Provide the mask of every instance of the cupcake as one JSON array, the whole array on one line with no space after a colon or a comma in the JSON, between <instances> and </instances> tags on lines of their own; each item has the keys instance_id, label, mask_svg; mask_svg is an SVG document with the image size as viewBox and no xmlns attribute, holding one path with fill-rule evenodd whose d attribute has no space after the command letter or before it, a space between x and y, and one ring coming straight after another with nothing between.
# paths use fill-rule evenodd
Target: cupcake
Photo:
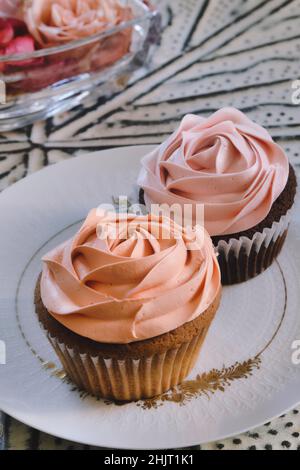
<instances>
[{"instance_id":1,"label":"cupcake","mask_svg":"<svg viewBox=\"0 0 300 470\"><path fill-rule=\"evenodd\" d=\"M68 376L80 389L96 396L121 401L127 401L156 396L177 385L189 374L197 358L209 327L218 308L220 297L220 271L211 240L206 231L186 231L169 219L162 217L106 213L93 209L78 233L72 238L53 250L43 258L43 270L36 287L35 300L37 315Z\"/></svg>"},{"instance_id":2,"label":"cupcake","mask_svg":"<svg viewBox=\"0 0 300 470\"><path fill-rule=\"evenodd\" d=\"M286 237L297 185L294 171L281 147L274 142L268 132L261 126L253 122L241 112L233 108L223 108L206 119L195 115L186 115L177 130L162 144L142 159L142 168L138 180L140 188L140 202L145 204L150 212L152 204L182 205L190 205L194 208L200 206L204 207L204 223L218 252L223 284L233 284L245 281L259 274L272 264L281 250Z\"/></svg>"}]
</instances>

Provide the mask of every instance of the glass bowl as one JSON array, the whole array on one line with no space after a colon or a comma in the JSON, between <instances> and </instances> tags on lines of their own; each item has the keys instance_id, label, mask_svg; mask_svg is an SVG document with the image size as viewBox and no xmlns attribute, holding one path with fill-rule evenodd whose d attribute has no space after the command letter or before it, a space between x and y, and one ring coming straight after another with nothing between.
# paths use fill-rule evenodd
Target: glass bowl
<instances>
[{"instance_id":1,"label":"glass bowl","mask_svg":"<svg viewBox=\"0 0 300 470\"><path fill-rule=\"evenodd\" d=\"M125 87L134 71L144 65L148 57L151 46L159 42L160 34L160 14L141 0L127 0L126 5L130 6L133 16L131 20L121 23L116 27L109 29L102 33L56 47L38 50L30 54L0 56L0 114L0 131L9 131L32 123L37 120L43 119L76 106L97 87L97 96L109 96Z\"/></svg>"}]
</instances>

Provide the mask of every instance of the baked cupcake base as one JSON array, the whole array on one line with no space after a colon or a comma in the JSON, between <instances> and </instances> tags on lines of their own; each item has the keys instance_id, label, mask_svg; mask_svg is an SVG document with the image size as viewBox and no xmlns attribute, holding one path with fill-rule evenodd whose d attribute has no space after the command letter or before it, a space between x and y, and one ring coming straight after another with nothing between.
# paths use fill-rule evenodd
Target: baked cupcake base
<instances>
[{"instance_id":1,"label":"baked cupcake base","mask_svg":"<svg viewBox=\"0 0 300 470\"><path fill-rule=\"evenodd\" d=\"M213 236L212 241L218 252L218 259L220 267L223 285L230 285L240 283L248 280L258 275L268 268L278 256L284 244L287 234L290 221L290 210L293 205L296 193L297 183L295 172L292 166L290 165L288 181L285 188L278 198L273 204L268 216L261 222L255 226L247 230L237 233L227 235ZM141 188L139 195L139 203L145 205L144 192Z\"/></svg>"},{"instance_id":2,"label":"baked cupcake base","mask_svg":"<svg viewBox=\"0 0 300 470\"><path fill-rule=\"evenodd\" d=\"M182 382L192 369L195 363L202 345L220 302L220 292L208 309L194 320L170 332L151 339L125 344L114 344L98 343L92 340L80 336L67 329L51 316L43 304L40 293L40 278L36 286L35 297L36 311L39 319L47 333L48 338L68 375L78 388L98 397L122 401L132 401L159 395Z\"/></svg>"},{"instance_id":3,"label":"baked cupcake base","mask_svg":"<svg viewBox=\"0 0 300 470\"><path fill-rule=\"evenodd\" d=\"M235 240L231 240L230 244L220 242L217 247L218 257L222 278L222 285L230 285L244 282L255 277L267 269L279 255L287 235L287 229L289 217L286 217L279 225L280 232L275 234L272 238L268 237L268 233L259 235L251 240L245 239ZM276 232L275 227L272 232ZM264 241L260 242L262 238Z\"/></svg>"}]
</instances>

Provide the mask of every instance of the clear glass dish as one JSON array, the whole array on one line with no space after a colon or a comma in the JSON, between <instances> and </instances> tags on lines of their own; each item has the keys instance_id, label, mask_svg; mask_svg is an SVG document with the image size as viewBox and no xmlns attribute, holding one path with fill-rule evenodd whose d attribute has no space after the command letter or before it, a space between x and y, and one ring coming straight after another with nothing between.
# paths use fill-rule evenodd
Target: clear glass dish
<instances>
[{"instance_id":1,"label":"clear glass dish","mask_svg":"<svg viewBox=\"0 0 300 470\"><path fill-rule=\"evenodd\" d=\"M0 104L0 131L7 131L27 125L37 120L43 119L76 106L97 87L97 96L107 96L125 87L134 71L145 64L151 46L159 41L160 31L160 17L158 12L154 10L141 0L127 0L125 5L129 5L133 13L133 18L99 34L65 44L61 46L38 50L30 54L0 56L0 91L6 89L5 98L5 103ZM0 97L4 101L3 92Z\"/></svg>"}]
</instances>

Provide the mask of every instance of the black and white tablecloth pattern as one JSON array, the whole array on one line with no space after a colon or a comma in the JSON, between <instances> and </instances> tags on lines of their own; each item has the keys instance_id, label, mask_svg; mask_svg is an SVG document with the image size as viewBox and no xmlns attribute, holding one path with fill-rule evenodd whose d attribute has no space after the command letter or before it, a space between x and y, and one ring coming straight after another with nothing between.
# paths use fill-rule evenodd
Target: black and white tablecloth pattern
<instances>
[{"instance_id":1,"label":"black and white tablecloth pattern","mask_svg":"<svg viewBox=\"0 0 300 470\"><path fill-rule=\"evenodd\" d=\"M118 146L160 143L177 125L183 115L190 112L205 116L223 106L232 105L244 111L255 121L267 128L275 140L284 147L291 161L300 173L300 106L292 102L293 82L300 79L300 0L169 0L157 2L163 11L163 34L161 44L153 55L150 67L137 74L126 90L105 101L95 95L91 96L81 105L70 111L20 130L0 135L0 191L22 178L48 165L91 151ZM296 409L258 429L224 441L201 446L202 449L300 449L300 409ZM87 447L58 439L31 429L0 412L0 447L11 449L83 449Z\"/></svg>"}]
</instances>

